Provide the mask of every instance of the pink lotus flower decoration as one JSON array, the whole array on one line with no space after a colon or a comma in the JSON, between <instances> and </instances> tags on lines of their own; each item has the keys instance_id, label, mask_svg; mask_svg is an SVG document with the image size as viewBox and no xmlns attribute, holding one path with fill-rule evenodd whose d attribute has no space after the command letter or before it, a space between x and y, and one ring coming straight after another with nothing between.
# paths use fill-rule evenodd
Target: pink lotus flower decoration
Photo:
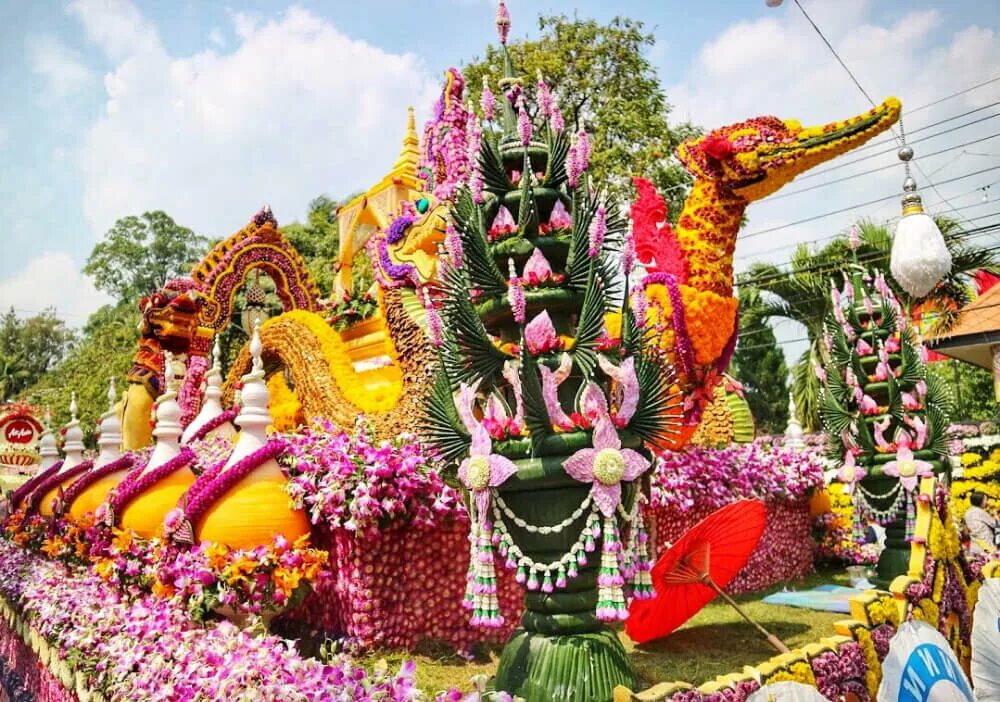
<instances>
[{"instance_id":1,"label":"pink lotus flower decoration","mask_svg":"<svg viewBox=\"0 0 1000 702\"><path fill-rule=\"evenodd\" d=\"M471 492L475 501L480 523L487 523L490 500L490 488L501 486L509 477L517 472L517 466L509 459L497 454L492 454L492 444L489 434L483 425L478 425L473 433L469 457L462 462L458 470L458 477Z\"/></svg>"},{"instance_id":2,"label":"pink lotus flower decoration","mask_svg":"<svg viewBox=\"0 0 1000 702\"><path fill-rule=\"evenodd\" d=\"M553 230L561 230L570 229L573 223L571 217L561 200L557 200L550 215L549 220L542 233L546 233Z\"/></svg>"},{"instance_id":3,"label":"pink lotus flower decoration","mask_svg":"<svg viewBox=\"0 0 1000 702\"><path fill-rule=\"evenodd\" d=\"M622 427L627 425L637 409L640 394L638 381L634 366L634 357L630 357L617 367L603 356L599 356L598 361L603 372L615 381L614 390L614 400L616 407L613 413L615 426Z\"/></svg>"},{"instance_id":4,"label":"pink lotus flower decoration","mask_svg":"<svg viewBox=\"0 0 1000 702\"><path fill-rule=\"evenodd\" d=\"M886 475L897 477L907 492L912 492L916 489L919 478L932 477L933 473L932 465L926 461L915 459L911 450L908 439L901 439L896 455L896 459L883 466L883 471Z\"/></svg>"},{"instance_id":5,"label":"pink lotus flower decoration","mask_svg":"<svg viewBox=\"0 0 1000 702\"><path fill-rule=\"evenodd\" d=\"M857 354L862 357L872 355L874 351L873 347L866 341L862 338L859 338L856 347Z\"/></svg>"},{"instance_id":6,"label":"pink lotus flower decoration","mask_svg":"<svg viewBox=\"0 0 1000 702\"><path fill-rule=\"evenodd\" d=\"M593 448L581 449L565 461L563 466L567 473L577 481L592 483L591 493L595 504L605 517L612 517L621 501L621 482L634 480L644 473L650 466L650 462L636 451L622 448L617 432L609 417L605 416L597 421L593 435Z\"/></svg>"},{"instance_id":7,"label":"pink lotus flower decoration","mask_svg":"<svg viewBox=\"0 0 1000 702\"><path fill-rule=\"evenodd\" d=\"M557 334L547 311L543 311L532 319L525 327L525 340L529 352L535 356L557 350L561 350L563 345Z\"/></svg>"},{"instance_id":8,"label":"pink lotus flower decoration","mask_svg":"<svg viewBox=\"0 0 1000 702\"><path fill-rule=\"evenodd\" d=\"M852 494L854 490L856 483L865 477L867 473L863 467L857 466L853 452L846 451L843 464L838 470L836 479L844 485L844 492L847 494Z\"/></svg>"},{"instance_id":9,"label":"pink lotus flower decoration","mask_svg":"<svg viewBox=\"0 0 1000 702\"><path fill-rule=\"evenodd\" d=\"M539 248L535 248L531 255L525 264L523 271L522 280L530 285L536 286L552 277L552 270L550 265L546 258Z\"/></svg>"},{"instance_id":10,"label":"pink lotus flower decoration","mask_svg":"<svg viewBox=\"0 0 1000 702\"><path fill-rule=\"evenodd\" d=\"M497 214L494 219L489 231L489 238L492 240L517 231L517 225L511 213L505 206L501 205Z\"/></svg>"}]
</instances>

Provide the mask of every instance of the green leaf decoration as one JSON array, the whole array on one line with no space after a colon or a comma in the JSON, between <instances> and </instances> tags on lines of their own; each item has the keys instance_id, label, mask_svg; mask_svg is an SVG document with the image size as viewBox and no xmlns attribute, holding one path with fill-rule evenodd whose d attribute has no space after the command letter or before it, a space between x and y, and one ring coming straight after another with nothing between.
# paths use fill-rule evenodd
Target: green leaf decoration
<instances>
[{"instance_id":1,"label":"green leaf decoration","mask_svg":"<svg viewBox=\"0 0 1000 702\"><path fill-rule=\"evenodd\" d=\"M868 422L862 420L857 422L857 430L854 436L859 446L869 455L875 455L876 449L872 427Z\"/></svg>"},{"instance_id":2,"label":"green leaf decoration","mask_svg":"<svg viewBox=\"0 0 1000 702\"><path fill-rule=\"evenodd\" d=\"M898 378L899 385L906 390L912 389L916 383L925 378L926 370L920 359L918 348L912 343L912 333L908 329L901 341L901 353L900 374Z\"/></svg>"},{"instance_id":3,"label":"green leaf decoration","mask_svg":"<svg viewBox=\"0 0 1000 702\"><path fill-rule=\"evenodd\" d=\"M569 149L569 140L566 135L565 131L555 135L549 128L547 139L547 144L549 152L549 158L547 170L543 183L547 188L558 189L567 181L566 160Z\"/></svg>"},{"instance_id":4,"label":"green leaf decoration","mask_svg":"<svg viewBox=\"0 0 1000 702\"><path fill-rule=\"evenodd\" d=\"M450 464L464 457L467 452L471 438L459 418L453 397L454 388L446 368L440 363L427 402L427 407L420 423L420 429L430 443L440 451L445 462Z\"/></svg>"},{"instance_id":5,"label":"green leaf decoration","mask_svg":"<svg viewBox=\"0 0 1000 702\"><path fill-rule=\"evenodd\" d=\"M521 185L521 198L518 215L518 226L520 235L524 236L530 231L536 231L538 222L538 212L531 182L532 178L530 158L525 148L522 170Z\"/></svg>"},{"instance_id":6,"label":"green leaf decoration","mask_svg":"<svg viewBox=\"0 0 1000 702\"><path fill-rule=\"evenodd\" d=\"M524 420L530 435L533 452L545 438L553 433L547 409L545 405L539 371L536 360L527 350L527 346L522 335L521 345L521 357L519 371L522 388L522 398L524 409Z\"/></svg>"},{"instance_id":7,"label":"green leaf decoration","mask_svg":"<svg viewBox=\"0 0 1000 702\"><path fill-rule=\"evenodd\" d=\"M480 150L479 159L480 172L483 182L484 189L500 198L514 187L507 175L497 146L488 139L483 139Z\"/></svg>"},{"instance_id":8,"label":"green leaf decoration","mask_svg":"<svg viewBox=\"0 0 1000 702\"><path fill-rule=\"evenodd\" d=\"M946 460L950 453L948 436L949 418L949 414L943 411L941 407L929 406L927 414L928 433L925 448L932 451Z\"/></svg>"},{"instance_id":9,"label":"green leaf decoration","mask_svg":"<svg viewBox=\"0 0 1000 702\"><path fill-rule=\"evenodd\" d=\"M590 262L589 251L589 232L599 204L599 200L588 193L580 193L580 187L574 193L573 226L565 271L569 285L574 289L584 292L589 276L589 266Z\"/></svg>"},{"instance_id":10,"label":"green leaf decoration","mask_svg":"<svg viewBox=\"0 0 1000 702\"><path fill-rule=\"evenodd\" d=\"M837 369L842 368L851 363L854 353L847 340L846 333L840 325L828 319L826 327L832 341L830 356ZM838 373L831 373L827 375L833 375Z\"/></svg>"},{"instance_id":11,"label":"green leaf decoration","mask_svg":"<svg viewBox=\"0 0 1000 702\"><path fill-rule=\"evenodd\" d=\"M601 285L596 278L596 262L592 260L589 277L577 327L572 353L574 361L584 377L590 377L597 363L596 343L602 332L604 324L605 300Z\"/></svg>"},{"instance_id":12,"label":"green leaf decoration","mask_svg":"<svg viewBox=\"0 0 1000 702\"><path fill-rule=\"evenodd\" d=\"M507 276L500 270L490 252L485 227L479 210L475 205L467 188L459 196L453 211L454 226L461 236L463 248L463 259L471 285L479 289L486 298L505 296L507 291ZM468 297L468 285L463 296Z\"/></svg>"},{"instance_id":13,"label":"green leaf decoration","mask_svg":"<svg viewBox=\"0 0 1000 702\"><path fill-rule=\"evenodd\" d=\"M896 378L891 374L887 377L888 398L889 402L888 407L888 413L901 425L903 422L905 414L903 404L902 395Z\"/></svg>"},{"instance_id":14,"label":"green leaf decoration","mask_svg":"<svg viewBox=\"0 0 1000 702\"><path fill-rule=\"evenodd\" d=\"M844 378L840 372L834 368L828 368L827 376L826 391L832 395L836 401L842 405L846 405L849 400L850 390Z\"/></svg>"},{"instance_id":15,"label":"green leaf decoration","mask_svg":"<svg viewBox=\"0 0 1000 702\"><path fill-rule=\"evenodd\" d=\"M673 368L656 354L655 345L648 345L644 350L634 356L636 373L640 397L637 409L626 428L648 443L663 443L669 441L679 433L679 420L673 419L683 405L683 398L680 393L672 390L676 381Z\"/></svg>"},{"instance_id":16,"label":"green leaf decoration","mask_svg":"<svg viewBox=\"0 0 1000 702\"><path fill-rule=\"evenodd\" d=\"M820 405L820 412L824 425L829 433L838 435L850 426L854 421L854 415L849 412L844 405L835 398L832 393L827 392L823 394Z\"/></svg>"},{"instance_id":17,"label":"green leaf decoration","mask_svg":"<svg viewBox=\"0 0 1000 702\"><path fill-rule=\"evenodd\" d=\"M877 331L882 333L877 336L883 337L889 335L897 330L897 316L895 308L884 298L879 306L879 312L880 320L876 327Z\"/></svg>"},{"instance_id":18,"label":"green leaf decoration","mask_svg":"<svg viewBox=\"0 0 1000 702\"><path fill-rule=\"evenodd\" d=\"M452 378L459 382L470 382L482 377L485 388L493 385L502 375L503 364L511 357L497 348L488 334L468 294L469 285L463 269L448 268L444 275L445 288L444 321L451 341L454 345L453 349L443 355L447 369Z\"/></svg>"}]
</instances>

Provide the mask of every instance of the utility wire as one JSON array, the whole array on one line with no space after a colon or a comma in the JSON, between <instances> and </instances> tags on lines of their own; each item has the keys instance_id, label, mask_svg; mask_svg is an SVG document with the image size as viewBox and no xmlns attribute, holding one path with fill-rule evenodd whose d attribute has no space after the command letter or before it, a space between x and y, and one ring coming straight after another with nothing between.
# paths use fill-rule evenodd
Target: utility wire
<instances>
[{"instance_id":1,"label":"utility wire","mask_svg":"<svg viewBox=\"0 0 1000 702\"><path fill-rule=\"evenodd\" d=\"M900 197L900 193L895 193L851 206L844 207L814 216L761 230L741 236L743 240L752 238L798 225L814 221L862 207L866 207ZM995 166L941 181L942 185L1000 169L1000 166ZM948 200L938 193L944 202Z\"/></svg>"}]
</instances>

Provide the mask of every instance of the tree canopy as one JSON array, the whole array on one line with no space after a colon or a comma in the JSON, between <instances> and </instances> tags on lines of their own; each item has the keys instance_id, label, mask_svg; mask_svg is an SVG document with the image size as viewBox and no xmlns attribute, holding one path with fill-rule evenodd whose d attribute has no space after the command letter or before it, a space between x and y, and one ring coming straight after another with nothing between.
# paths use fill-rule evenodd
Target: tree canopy
<instances>
[{"instance_id":1,"label":"tree canopy","mask_svg":"<svg viewBox=\"0 0 1000 702\"><path fill-rule=\"evenodd\" d=\"M610 183L616 195L629 194L631 176L649 177L663 192L675 221L691 178L672 154L680 142L700 132L690 124L671 125L668 121L670 107L663 92L655 69L645 53L656 41L640 21L618 16L605 25L592 19L553 15L538 17L540 36L535 40L513 40L507 46L515 67L524 80L526 94L534 96L537 75L541 74L550 86L565 116L567 130L586 129L592 136L591 170L596 181ZM503 63L500 47L491 45L483 58L476 57L462 69L467 81L467 92L477 101L485 78L496 93Z\"/></svg>"},{"instance_id":2,"label":"tree canopy","mask_svg":"<svg viewBox=\"0 0 1000 702\"><path fill-rule=\"evenodd\" d=\"M733 360L733 373L743 386L745 395L757 427L762 432L774 434L783 432L789 419L787 379L788 371L783 353L768 322L759 315L749 314L741 319L738 341ZM760 303L758 291L742 291L739 303L745 308L752 308Z\"/></svg>"},{"instance_id":3,"label":"tree canopy","mask_svg":"<svg viewBox=\"0 0 1000 702\"><path fill-rule=\"evenodd\" d=\"M26 319L20 319L11 308L0 320L0 401L13 399L25 389L33 384L60 361L69 349L75 338L73 333L62 320L56 317L54 310L49 309Z\"/></svg>"},{"instance_id":4,"label":"tree canopy","mask_svg":"<svg viewBox=\"0 0 1000 702\"><path fill-rule=\"evenodd\" d=\"M135 300L161 287L169 279L189 274L191 269L206 252L208 240L176 222L164 212L157 210L137 216L129 216L119 219L94 248L82 271L93 278L95 287L111 295L117 300Z\"/></svg>"}]
</instances>

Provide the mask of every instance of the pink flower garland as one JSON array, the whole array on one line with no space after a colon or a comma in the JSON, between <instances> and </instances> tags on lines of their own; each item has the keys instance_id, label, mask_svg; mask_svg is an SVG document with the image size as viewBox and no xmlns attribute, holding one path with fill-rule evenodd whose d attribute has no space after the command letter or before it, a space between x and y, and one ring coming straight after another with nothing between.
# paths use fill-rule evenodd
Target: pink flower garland
<instances>
[{"instance_id":1,"label":"pink flower garland","mask_svg":"<svg viewBox=\"0 0 1000 702\"><path fill-rule=\"evenodd\" d=\"M193 528L208 509L227 491L255 469L270 460L275 459L287 449L287 443L283 440L270 440L263 446L237 462L226 470L219 469L203 475L197 480L189 491L183 519L179 520L171 520L168 530L175 540L184 543L193 543L194 536Z\"/></svg>"},{"instance_id":2,"label":"pink flower garland","mask_svg":"<svg viewBox=\"0 0 1000 702\"><path fill-rule=\"evenodd\" d=\"M38 488L34 490L28 500L27 509L30 512L35 510L39 507L39 503L49 491L66 481L70 481L92 467L93 461L84 461L64 472L51 475L45 480L39 483Z\"/></svg>"},{"instance_id":3,"label":"pink flower garland","mask_svg":"<svg viewBox=\"0 0 1000 702\"><path fill-rule=\"evenodd\" d=\"M197 415L201 404L201 398L200 387L205 374L208 368L208 360L204 356L194 355L189 360L186 373L177 398L178 403L182 410L180 421L181 427L186 428Z\"/></svg>"},{"instance_id":4,"label":"pink flower garland","mask_svg":"<svg viewBox=\"0 0 1000 702\"><path fill-rule=\"evenodd\" d=\"M16 489L12 495L11 500L12 508L16 510L22 500L26 497L40 484L59 471L63 464L62 460L55 463L43 472L38 474L27 481L23 485Z\"/></svg>"},{"instance_id":5,"label":"pink flower garland","mask_svg":"<svg viewBox=\"0 0 1000 702\"><path fill-rule=\"evenodd\" d=\"M196 457L194 451L187 447L183 447L178 455L167 461L162 465L144 474L145 466L141 466L131 471L111 493L107 502L107 509L104 515L104 521L108 526L113 526L125 507L137 496L165 477L193 462Z\"/></svg>"},{"instance_id":6,"label":"pink flower garland","mask_svg":"<svg viewBox=\"0 0 1000 702\"><path fill-rule=\"evenodd\" d=\"M641 284L641 292L650 284L662 284L666 287L671 304L672 320L678 359L681 363L681 371L686 374L690 373L694 367L694 355L684 316L684 306L676 276L669 273L654 273L645 277Z\"/></svg>"},{"instance_id":7,"label":"pink flower garland","mask_svg":"<svg viewBox=\"0 0 1000 702\"><path fill-rule=\"evenodd\" d=\"M204 440L207 435L227 422L231 422L235 419L239 412L239 408L235 407L227 410L206 422L201 428L199 428L187 443L190 444L196 441Z\"/></svg>"},{"instance_id":8,"label":"pink flower garland","mask_svg":"<svg viewBox=\"0 0 1000 702\"><path fill-rule=\"evenodd\" d=\"M135 459L131 454L127 454L116 460L86 473L73 482L65 492L63 498L64 505L68 509L73 503L88 487L104 477L117 471L131 468Z\"/></svg>"}]
</instances>

